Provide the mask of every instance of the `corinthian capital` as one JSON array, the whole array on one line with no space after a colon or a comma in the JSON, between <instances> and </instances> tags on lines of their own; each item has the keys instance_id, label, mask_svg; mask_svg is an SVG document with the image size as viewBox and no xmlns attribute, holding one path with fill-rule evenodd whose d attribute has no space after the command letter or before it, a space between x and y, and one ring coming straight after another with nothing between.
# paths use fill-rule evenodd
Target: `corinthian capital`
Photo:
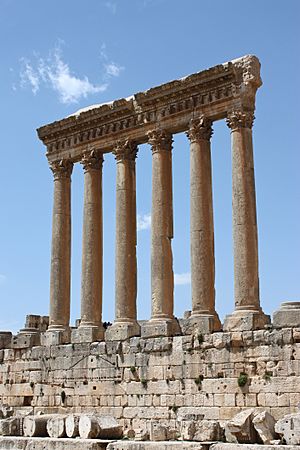
<instances>
[{"instance_id":1,"label":"corinthian capital","mask_svg":"<svg viewBox=\"0 0 300 450\"><path fill-rule=\"evenodd\" d=\"M247 111L233 110L228 113L226 121L228 126L231 130L233 130L241 128L252 128L254 120L254 115L253 111Z\"/></svg>"},{"instance_id":2,"label":"corinthian capital","mask_svg":"<svg viewBox=\"0 0 300 450\"><path fill-rule=\"evenodd\" d=\"M116 161L117 161L127 160L134 161L137 155L137 150L138 152L137 145L132 141L126 140L120 141L121 140L117 141L116 145L112 152L115 156Z\"/></svg>"},{"instance_id":3,"label":"corinthian capital","mask_svg":"<svg viewBox=\"0 0 300 450\"><path fill-rule=\"evenodd\" d=\"M159 129L156 129L152 130L147 133L148 139L149 144L152 146L152 153L154 153L162 151L172 151L172 144L173 140L171 134Z\"/></svg>"},{"instance_id":4,"label":"corinthian capital","mask_svg":"<svg viewBox=\"0 0 300 450\"><path fill-rule=\"evenodd\" d=\"M69 160L62 159L57 161L50 162L50 168L52 171L54 175L54 180L64 178L70 178L73 168L73 163Z\"/></svg>"},{"instance_id":5,"label":"corinthian capital","mask_svg":"<svg viewBox=\"0 0 300 450\"><path fill-rule=\"evenodd\" d=\"M208 119L204 116L203 115L198 118L191 119L188 132L186 133L191 143L192 142L196 142L200 140L205 140L209 141L213 133L212 125L212 121Z\"/></svg>"},{"instance_id":6,"label":"corinthian capital","mask_svg":"<svg viewBox=\"0 0 300 450\"><path fill-rule=\"evenodd\" d=\"M81 161L82 166L83 164L84 171L93 170L98 170L102 168L103 160L103 154L101 153L97 154L94 149L85 152Z\"/></svg>"}]
</instances>

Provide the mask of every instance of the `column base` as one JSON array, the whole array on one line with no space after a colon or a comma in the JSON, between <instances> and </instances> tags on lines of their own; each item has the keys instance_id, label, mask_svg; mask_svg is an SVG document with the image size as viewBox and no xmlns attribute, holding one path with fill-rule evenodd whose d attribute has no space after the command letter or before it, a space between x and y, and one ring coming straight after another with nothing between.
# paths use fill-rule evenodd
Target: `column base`
<instances>
[{"instance_id":1,"label":"column base","mask_svg":"<svg viewBox=\"0 0 300 450\"><path fill-rule=\"evenodd\" d=\"M135 336L140 336L141 334L141 328L137 321L132 321L134 322L114 322L106 331L105 335L105 339L109 341L120 341L128 339Z\"/></svg>"},{"instance_id":2,"label":"column base","mask_svg":"<svg viewBox=\"0 0 300 450\"><path fill-rule=\"evenodd\" d=\"M219 318L217 314L203 314L195 315L191 314L191 316L184 320L183 333L187 335L196 334L207 334L218 331L221 331L222 326Z\"/></svg>"},{"instance_id":3,"label":"column base","mask_svg":"<svg viewBox=\"0 0 300 450\"><path fill-rule=\"evenodd\" d=\"M280 309L274 312L273 317L273 326L276 328L281 328L300 327L300 302L285 302L281 304Z\"/></svg>"},{"instance_id":4,"label":"column base","mask_svg":"<svg viewBox=\"0 0 300 450\"><path fill-rule=\"evenodd\" d=\"M270 316L263 313L263 311L241 310L236 310L232 314L225 317L223 329L225 331L249 331L263 329L266 325L270 324Z\"/></svg>"},{"instance_id":5,"label":"column base","mask_svg":"<svg viewBox=\"0 0 300 450\"><path fill-rule=\"evenodd\" d=\"M90 343L104 340L104 329L102 324L99 326L90 326L80 325L77 329L73 329L71 335L71 343Z\"/></svg>"},{"instance_id":6,"label":"column base","mask_svg":"<svg viewBox=\"0 0 300 450\"><path fill-rule=\"evenodd\" d=\"M172 319L152 319L142 324L141 329L141 337L147 338L152 337L170 336L181 335L181 329L178 320L175 318Z\"/></svg>"},{"instance_id":7,"label":"column base","mask_svg":"<svg viewBox=\"0 0 300 450\"><path fill-rule=\"evenodd\" d=\"M49 328L46 332L42 333L40 337L42 347L43 346L45 346L58 345L71 343L70 342L71 331L70 328L53 329Z\"/></svg>"}]
</instances>

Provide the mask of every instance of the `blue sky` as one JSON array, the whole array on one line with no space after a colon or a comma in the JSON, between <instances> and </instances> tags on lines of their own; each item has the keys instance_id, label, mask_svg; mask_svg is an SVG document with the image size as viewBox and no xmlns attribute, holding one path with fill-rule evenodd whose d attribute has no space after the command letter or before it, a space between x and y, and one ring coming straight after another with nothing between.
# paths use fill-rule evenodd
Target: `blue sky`
<instances>
[{"instance_id":1,"label":"blue sky","mask_svg":"<svg viewBox=\"0 0 300 450\"><path fill-rule=\"evenodd\" d=\"M300 5L299 0L206 1L196 0L46 0L0 0L0 33L1 163L0 192L1 204L0 239L0 329L16 330L22 327L26 313L48 314L52 200L53 181L45 156L45 149L36 134L36 128L68 115L85 106L121 98L157 85L247 54L256 54L261 61L263 85L257 95L254 140L259 238L261 303L266 313L272 313L282 301L299 301L300 250L299 125L299 33ZM230 133L223 121L214 124L212 144L216 262L216 306L221 318L234 309L231 222L231 182ZM191 307L189 276L189 147L187 138L182 134L174 136L174 206L175 236L173 242L175 280L175 313L180 316ZM137 203L139 218L138 247L138 309L140 318L150 318L150 246L151 152L149 146L140 146L137 163ZM114 308L115 160L109 155L105 158L103 178L104 210L104 287L103 312L104 320L114 320ZM83 182L82 167L76 165L73 173L72 194L72 321L80 315L80 288Z\"/></svg>"}]
</instances>

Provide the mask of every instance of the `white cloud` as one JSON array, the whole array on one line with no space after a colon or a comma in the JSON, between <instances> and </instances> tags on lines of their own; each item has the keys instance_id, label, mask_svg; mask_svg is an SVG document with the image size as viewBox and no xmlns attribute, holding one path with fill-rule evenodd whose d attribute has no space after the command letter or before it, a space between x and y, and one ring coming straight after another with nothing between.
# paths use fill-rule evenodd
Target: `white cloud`
<instances>
[{"instance_id":1,"label":"white cloud","mask_svg":"<svg viewBox=\"0 0 300 450\"><path fill-rule=\"evenodd\" d=\"M102 60L102 72L103 82L98 84L92 83L86 75L80 77L73 73L68 64L64 62L61 49L57 47L51 52L49 58L38 58L38 55L34 54L35 58L34 62L24 58L21 59L20 85L22 88L29 87L35 96L42 86L49 88L58 94L60 102L66 104L76 103L83 98L85 98L89 95L104 92L108 87L110 78L119 76L121 72L125 68L109 60L106 51L106 45L102 44L100 52L100 56Z\"/></svg>"},{"instance_id":2,"label":"white cloud","mask_svg":"<svg viewBox=\"0 0 300 450\"><path fill-rule=\"evenodd\" d=\"M0 285L2 285L6 282L7 278L4 274L0 274Z\"/></svg>"},{"instance_id":3,"label":"white cloud","mask_svg":"<svg viewBox=\"0 0 300 450\"><path fill-rule=\"evenodd\" d=\"M137 231L146 230L151 228L151 215L152 214L148 213L143 215L138 214L137 217Z\"/></svg>"},{"instance_id":4,"label":"white cloud","mask_svg":"<svg viewBox=\"0 0 300 450\"><path fill-rule=\"evenodd\" d=\"M29 61L22 57L21 61L22 67L20 75L21 81L20 79L20 83L21 87L26 87L26 85L29 85L34 95L38 92L40 84L40 79L38 71L35 70L31 65Z\"/></svg>"},{"instance_id":5,"label":"white cloud","mask_svg":"<svg viewBox=\"0 0 300 450\"><path fill-rule=\"evenodd\" d=\"M112 62L108 64L104 64L105 71L107 76L116 77L118 77L123 69L125 68L113 62Z\"/></svg>"},{"instance_id":6,"label":"white cloud","mask_svg":"<svg viewBox=\"0 0 300 450\"><path fill-rule=\"evenodd\" d=\"M189 273L183 273L181 274L174 274L174 284L177 285L183 285L190 284L191 282L191 274Z\"/></svg>"}]
</instances>

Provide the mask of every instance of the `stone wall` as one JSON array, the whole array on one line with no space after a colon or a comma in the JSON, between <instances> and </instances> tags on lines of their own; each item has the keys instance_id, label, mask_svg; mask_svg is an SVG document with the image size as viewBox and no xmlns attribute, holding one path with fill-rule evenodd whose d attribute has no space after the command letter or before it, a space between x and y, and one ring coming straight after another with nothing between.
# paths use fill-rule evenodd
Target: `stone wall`
<instances>
[{"instance_id":1,"label":"stone wall","mask_svg":"<svg viewBox=\"0 0 300 450\"><path fill-rule=\"evenodd\" d=\"M92 343L40 346L24 349L0 349L0 403L9 405L17 409L34 409L34 412L87 411L97 411L103 414L113 414L124 427L143 428L155 420L176 429L180 420L193 417L224 421L231 418L243 408L255 407L270 412L276 420L289 413L297 411L297 406L300 402L300 328L270 329L250 332L221 332L205 335L168 337L143 339L138 337L121 342L105 341Z\"/></svg>"}]
</instances>

